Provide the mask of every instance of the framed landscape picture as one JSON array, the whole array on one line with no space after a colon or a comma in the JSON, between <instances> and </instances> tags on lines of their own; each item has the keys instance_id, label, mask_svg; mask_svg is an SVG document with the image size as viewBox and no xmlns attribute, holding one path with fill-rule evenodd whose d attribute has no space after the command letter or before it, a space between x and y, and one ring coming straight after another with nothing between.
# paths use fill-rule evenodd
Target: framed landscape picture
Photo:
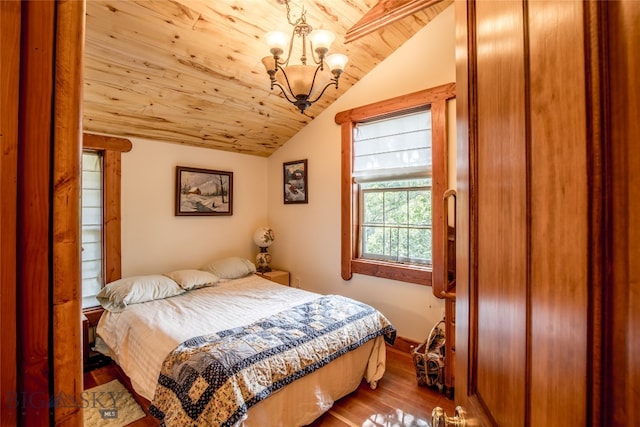
<instances>
[{"instance_id":1,"label":"framed landscape picture","mask_svg":"<svg viewBox=\"0 0 640 427\"><path fill-rule=\"evenodd\" d=\"M175 216L216 216L233 215L233 172L176 166L175 212Z\"/></svg>"},{"instance_id":2,"label":"framed landscape picture","mask_svg":"<svg viewBox=\"0 0 640 427\"><path fill-rule=\"evenodd\" d=\"M284 195L284 204L308 203L308 174L307 159L283 163Z\"/></svg>"}]
</instances>

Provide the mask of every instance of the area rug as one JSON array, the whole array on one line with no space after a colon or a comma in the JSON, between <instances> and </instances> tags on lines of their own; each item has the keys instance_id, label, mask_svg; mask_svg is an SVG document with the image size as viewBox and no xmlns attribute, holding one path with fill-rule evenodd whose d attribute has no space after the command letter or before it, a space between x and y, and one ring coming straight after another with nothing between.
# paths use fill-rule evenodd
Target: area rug
<instances>
[{"instance_id":1,"label":"area rug","mask_svg":"<svg viewBox=\"0 0 640 427\"><path fill-rule=\"evenodd\" d=\"M117 379L112 381L84 391L83 394L83 401L84 427L122 427L142 418L145 417L145 413L125 387L117 380Z\"/></svg>"}]
</instances>

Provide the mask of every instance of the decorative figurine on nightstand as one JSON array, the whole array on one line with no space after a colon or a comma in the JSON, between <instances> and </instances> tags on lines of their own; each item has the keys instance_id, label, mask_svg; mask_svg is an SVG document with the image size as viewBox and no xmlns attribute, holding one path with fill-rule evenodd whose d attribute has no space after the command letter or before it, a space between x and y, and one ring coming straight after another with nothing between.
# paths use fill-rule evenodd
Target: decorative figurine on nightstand
<instances>
[{"instance_id":1,"label":"decorative figurine on nightstand","mask_svg":"<svg viewBox=\"0 0 640 427\"><path fill-rule=\"evenodd\" d=\"M261 227L255 231L253 238L256 245L260 247L260 252L256 255L257 272L263 273L272 271L269 265L271 261L271 254L268 253L268 247L274 242L274 233L272 229L268 227Z\"/></svg>"}]
</instances>

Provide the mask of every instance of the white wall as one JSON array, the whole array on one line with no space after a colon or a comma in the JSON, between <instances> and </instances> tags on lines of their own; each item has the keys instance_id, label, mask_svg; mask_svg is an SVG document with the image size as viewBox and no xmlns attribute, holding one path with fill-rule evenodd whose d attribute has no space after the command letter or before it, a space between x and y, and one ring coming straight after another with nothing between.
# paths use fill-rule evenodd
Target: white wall
<instances>
[{"instance_id":1,"label":"white wall","mask_svg":"<svg viewBox=\"0 0 640 427\"><path fill-rule=\"evenodd\" d=\"M267 158L132 138L133 149L122 156L122 276L162 273L183 268L198 268L216 258L231 255L254 259L256 250L252 239L253 231L259 226L267 224L267 185L265 179L267 172ZM209 216L195 217L174 215L176 166L185 166L233 172L233 216Z\"/></svg>"},{"instance_id":2,"label":"white wall","mask_svg":"<svg viewBox=\"0 0 640 427\"><path fill-rule=\"evenodd\" d=\"M273 256L273 264L292 272L292 282L295 286L299 277L301 288L324 293L343 294L371 304L383 312L396 326L399 335L417 341L424 340L433 324L443 317L444 303L433 296L431 287L423 286L356 274L350 281L342 281L340 274L340 127L334 123L335 114L341 111L424 89L455 81L455 50L454 9L452 5L407 42L270 157L268 163L268 213L270 226L274 228L276 239L270 250ZM283 205L283 162L308 158L309 204ZM449 105L450 121L455 118L455 105ZM455 143L455 135L450 134L450 145ZM332 96L331 89L324 96ZM453 131L455 126L450 125L448 130Z\"/></svg>"}]
</instances>

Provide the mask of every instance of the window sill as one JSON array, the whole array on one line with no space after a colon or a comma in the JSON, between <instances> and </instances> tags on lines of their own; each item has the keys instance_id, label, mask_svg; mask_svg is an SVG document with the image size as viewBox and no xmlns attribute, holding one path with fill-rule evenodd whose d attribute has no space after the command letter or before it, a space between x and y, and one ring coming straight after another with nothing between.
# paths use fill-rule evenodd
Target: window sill
<instances>
[{"instance_id":1,"label":"window sill","mask_svg":"<svg viewBox=\"0 0 640 427\"><path fill-rule=\"evenodd\" d=\"M431 286L432 282L432 275L431 268L389 263L378 261L358 259L353 259L351 262L351 272L390 279L422 285Z\"/></svg>"}]
</instances>

